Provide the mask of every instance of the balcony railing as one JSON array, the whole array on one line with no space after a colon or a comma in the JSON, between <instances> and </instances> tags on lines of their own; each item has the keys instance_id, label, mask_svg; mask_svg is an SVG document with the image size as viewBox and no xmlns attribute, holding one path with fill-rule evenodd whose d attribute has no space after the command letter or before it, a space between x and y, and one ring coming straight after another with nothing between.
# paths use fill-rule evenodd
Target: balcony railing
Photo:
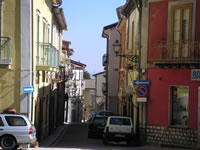
<instances>
[{"instance_id":1,"label":"balcony railing","mask_svg":"<svg viewBox=\"0 0 200 150\"><path fill-rule=\"evenodd\" d=\"M38 50L36 58L37 58L37 65L40 66L44 66L57 67L58 69L59 63L59 51L53 46L49 43L39 43L38 46ZM38 53L39 51L39 55Z\"/></svg>"},{"instance_id":2,"label":"balcony railing","mask_svg":"<svg viewBox=\"0 0 200 150\"><path fill-rule=\"evenodd\" d=\"M157 49L156 52L157 54L154 55L153 60L153 61L159 63L157 62L163 63L167 62L172 63L199 63L200 61L200 42L194 41L161 41L157 43L155 49Z\"/></svg>"},{"instance_id":3,"label":"balcony railing","mask_svg":"<svg viewBox=\"0 0 200 150\"><path fill-rule=\"evenodd\" d=\"M107 66L108 64L108 57L105 53L102 58L102 66Z\"/></svg>"},{"instance_id":4,"label":"balcony railing","mask_svg":"<svg viewBox=\"0 0 200 150\"><path fill-rule=\"evenodd\" d=\"M1 40L0 41L1 42L0 45L0 64L3 65L1 64L6 65L7 65L11 64L10 51L10 38L8 37L0 37Z\"/></svg>"},{"instance_id":5,"label":"balcony railing","mask_svg":"<svg viewBox=\"0 0 200 150\"><path fill-rule=\"evenodd\" d=\"M106 88L106 83L102 83L102 91L104 95L105 95L107 91Z\"/></svg>"}]
</instances>

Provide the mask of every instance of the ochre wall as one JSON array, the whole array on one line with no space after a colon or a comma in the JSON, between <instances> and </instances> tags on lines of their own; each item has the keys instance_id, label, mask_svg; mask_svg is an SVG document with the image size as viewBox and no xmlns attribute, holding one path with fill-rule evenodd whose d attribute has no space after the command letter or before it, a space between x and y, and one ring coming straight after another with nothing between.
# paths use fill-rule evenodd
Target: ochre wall
<instances>
[{"instance_id":1,"label":"ochre wall","mask_svg":"<svg viewBox=\"0 0 200 150\"><path fill-rule=\"evenodd\" d=\"M18 0L12 1L14 0L7 0L3 2L2 9L2 23L1 21L2 29L2 37L8 37L11 39L10 42L10 54L12 65L11 63L10 69L0 67L0 112L8 108L15 108L19 113L20 105L20 54L20 1Z\"/></svg>"}]
</instances>

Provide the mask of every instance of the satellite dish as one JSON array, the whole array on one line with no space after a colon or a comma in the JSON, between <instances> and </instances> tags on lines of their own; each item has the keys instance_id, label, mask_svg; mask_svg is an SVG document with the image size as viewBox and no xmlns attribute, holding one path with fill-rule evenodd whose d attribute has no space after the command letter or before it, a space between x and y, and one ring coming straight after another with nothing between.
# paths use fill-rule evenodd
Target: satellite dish
<instances>
[{"instance_id":1,"label":"satellite dish","mask_svg":"<svg viewBox=\"0 0 200 150\"><path fill-rule=\"evenodd\" d=\"M62 4L62 0L52 0L52 6L55 7L60 7Z\"/></svg>"}]
</instances>

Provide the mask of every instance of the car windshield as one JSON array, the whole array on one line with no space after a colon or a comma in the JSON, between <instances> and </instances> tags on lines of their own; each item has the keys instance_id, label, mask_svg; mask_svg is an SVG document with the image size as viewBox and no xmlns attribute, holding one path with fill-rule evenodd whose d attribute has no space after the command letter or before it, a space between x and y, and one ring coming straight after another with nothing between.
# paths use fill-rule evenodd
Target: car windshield
<instances>
[{"instance_id":1,"label":"car windshield","mask_svg":"<svg viewBox=\"0 0 200 150\"><path fill-rule=\"evenodd\" d=\"M111 118L110 120L110 124L113 125L131 125L130 119L126 118Z\"/></svg>"},{"instance_id":2,"label":"car windshield","mask_svg":"<svg viewBox=\"0 0 200 150\"><path fill-rule=\"evenodd\" d=\"M97 117L94 119L94 123L97 124L105 124L107 119L108 118L102 117Z\"/></svg>"},{"instance_id":3,"label":"car windshield","mask_svg":"<svg viewBox=\"0 0 200 150\"><path fill-rule=\"evenodd\" d=\"M114 114L111 112L110 112L103 111L99 112L99 115L112 116Z\"/></svg>"}]
</instances>

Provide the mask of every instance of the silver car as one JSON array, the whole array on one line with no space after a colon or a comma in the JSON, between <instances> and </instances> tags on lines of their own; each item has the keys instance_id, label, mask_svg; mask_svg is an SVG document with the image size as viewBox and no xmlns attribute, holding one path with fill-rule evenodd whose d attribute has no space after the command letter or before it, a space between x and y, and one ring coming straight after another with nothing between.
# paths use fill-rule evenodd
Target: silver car
<instances>
[{"instance_id":1,"label":"silver car","mask_svg":"<svg viewBox=\"0 0 200 150\"><path fill-rule=\"evenodd\" d=\"M19 145L30 144L31 144L37 140L36 137L36 129L34 126L26 116L19 114L0 114L0 146L5 150L12 150L16 149Z\"/></svg>"}]
</instances>

